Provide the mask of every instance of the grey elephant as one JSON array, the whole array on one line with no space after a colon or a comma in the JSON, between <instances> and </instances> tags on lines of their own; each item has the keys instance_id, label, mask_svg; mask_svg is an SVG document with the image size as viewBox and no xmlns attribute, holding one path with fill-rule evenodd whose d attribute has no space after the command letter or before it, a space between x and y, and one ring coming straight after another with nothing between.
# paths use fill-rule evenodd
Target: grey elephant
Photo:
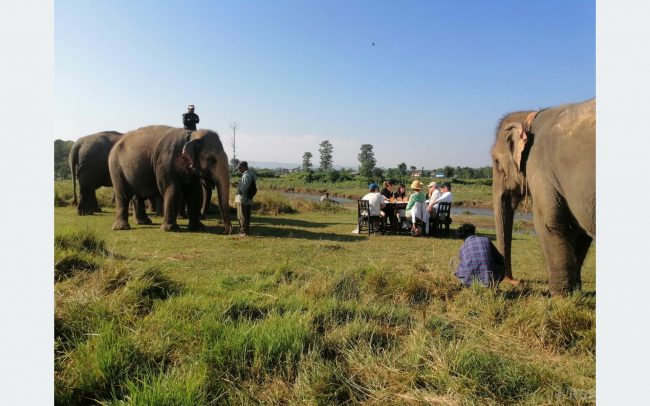
<instances>
[{"instance_id":1,"label":"grey elephant","mask_svg":"<svg viewBox=\"0 0 650 406\"><path fill-rule=\"evenodd\" d=\"M563 105L535 112L527 111L508 114L499 123L495 142L491 151L493 167L493 200L498 250L505 256L506 280L516 284L512 276L511 257L511 248L514 211L528 193L532 198L535 230L546 262L551 295L563 295L581 288L581 268L591 243L596 234L595 214L596 210L595 187L595 98L581 103Z\"/></svg>"},{"instance_id":2,"label":"grey elephant","mask_svg":"<svg viewBox=\"0 0 650 406\"><path fill-rule=\"evenodd\" d=\"M114 131L104 131L79 138L71 148L68 160L72 175L74 200L73 204L77 206L78 215L89 215L95 212L101 212L96 196L96 190L103 186L108 187L112 186L108 164L109 153L116 142L122 137L122 133ZM78 180L80 192L78 201L76 187Z\"/></svg>"},{"instance_id":3,"label":"grey elephant","mask_svg":"<svg viewBox=\"0 0 650 406\"><path fill-rule=\"evenodd\" d=\"M192 132L188 135L186 130L167 126L155 125L140 128L125 134L112 150L109 157L109 168L116 198L116 218L113 226L114 230L130 229L128 221L128 202L134 195L146 198L152 198L159 195L163 198L163 221L160 228L165 231L179 231L176 221L181 201L186 201L189 221L188 229L192 231L202 229L203 225L199 219L203 193L201 178L216 185L220 207L226 234L232 230L229 218L229 176L228 159L217 132L204 129ZM151 224L151 220L146 216L142 199L137 200L135 215L138 224Z\"/></svg>"}]
</instances>

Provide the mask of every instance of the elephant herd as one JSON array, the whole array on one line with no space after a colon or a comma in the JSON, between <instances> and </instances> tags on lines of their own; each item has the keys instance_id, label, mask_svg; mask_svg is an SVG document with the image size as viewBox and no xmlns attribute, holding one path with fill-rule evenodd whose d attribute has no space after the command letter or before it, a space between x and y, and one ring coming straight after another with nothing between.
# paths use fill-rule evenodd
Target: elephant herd
<instances>
[{"instance_id":1,"label":"elephant herd","mask_svg":"<svg viewBox=\"0 0 650 406\"><path fill-rule=\"evenodd\" d=\"M113 131L106 131L82 137L74 143L70 151L69 162L72 174L74 199L79 215L85 215L100 211L95 192L100 186L113 186L117 213L112 229L119 230L129 229L128 216L129 203L133 199L136 223L141 224L152 224L145 211L145 199L162 200L163 231L178 231L177 217L186 207L190 230L198 230L204 227L199 218L209 209L213 184L217 189L220 209L226 233L232 231L229 216L229 176L228 159L217 133L209 130L200 130L189 133L183 129L164 126L147 126L124 134ZM76 185L79 181L80 196L77 201Z\"/></svg>"},{"instance_id":2,"label":"elephant herd","mask_svg":"<svg viewBox=\"0 0 650 406\"><path fill-rule=\"evenodd\" d=\"M595 167L595 98L581 103L568 104L536 111L524 111L507 114L500 120L491 153L493 170L492 194L495 217L497 247L505 259L506 280L514 284L518 283L512 276L511 252L514 212L527 195L532 198L534 226L546 263L551 295L563 295L581 288L581 268L596 232ZM161 197L163 201L163 221L160 229L168 231L178 230L176 219L179 209L187 203L190 230L201 230L200 213L207 208L205 197L215 184L226 234L231 231L229 213L229 179L228 160L218 134L209 130L198 130L188 134L186 130L165 126L148 126L123 134L107 131L80 138L72 147L69 159L74 182L78 179L81 197L77 203L75 186L75 200L80 216L99 210L94 190L102 186L113 186L116 200L116 218L112 228L116 230L129 229L128 210L130 200L134 197L136 221L140 224L151 224L144 208L144 199Z\"/></svg>"}]
</instances>

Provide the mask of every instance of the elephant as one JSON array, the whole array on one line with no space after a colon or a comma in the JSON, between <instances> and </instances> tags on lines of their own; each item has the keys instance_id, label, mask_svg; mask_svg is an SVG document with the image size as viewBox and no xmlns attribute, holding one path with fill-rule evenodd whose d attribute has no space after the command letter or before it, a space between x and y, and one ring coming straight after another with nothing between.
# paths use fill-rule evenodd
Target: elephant
<instances>
[{"instance_id":1,"label":"elephant","mask_svg":"<svg viewBox=\"0 0 650 406\"><path fill-rule=\"evenodd\" d=\"M202 179L216 185L225 233L231 233L231 225L229 217L229 174L228 159L218 134L214 131L203 129L188 133L187 130L161 125L154 125L140 128L125 134L109 154L109 167L116 198L116 218L112 226L113 230L127 230L131 228L128 222L128 202L134 195L145 198L153 198L158 195L163 198L163 220L160 228L164 231L178 231L177 219L181 198L187 203L189 221L188 230L195 231L204 228L199 218L202 198ZM151 224L151 220L146 216L143 199L138 199L135 214L137 224Z\"/></svg>"},{"instance_id":2,"label":"elephant","mask_svg":"<svg viewBox=\"0 0 650 406\"><path fill-rule=\"evenodd\" d=\"M89 215L95 212L101 212L96 196L96 190L100 187L104 186L108 187L112 186L108 163L109 153L116 142L122 137L122 133L114 131L104 131L79 138L71 148L68 160L72 175L74 200L73 204L77 206L78 215ZM77 201L76 183L78 179L80 194Z\"/></svg>"},{"instance_id":3,"label":"elephant","mask_svg":"<svg viewBox=\"0 0 650 406\"><path fill-rule=\"evenodd\" d=\"M494 206L497 247L505 259L506 280L514 284L519 283L512 277L511 248L514 211L527 194L531 195L533 203L533 219L537 237L545 259L549 282L549 289L552 296L565 295L581 288L581 268L592 241L596 234L595 214L596 210L595 187L595 115L596 103L595 98L580 103L566 104L538 111L524 111L508 114L499 122L495 142L491 151L493 171L492 197Z\"/></svg>"}]
</instances>

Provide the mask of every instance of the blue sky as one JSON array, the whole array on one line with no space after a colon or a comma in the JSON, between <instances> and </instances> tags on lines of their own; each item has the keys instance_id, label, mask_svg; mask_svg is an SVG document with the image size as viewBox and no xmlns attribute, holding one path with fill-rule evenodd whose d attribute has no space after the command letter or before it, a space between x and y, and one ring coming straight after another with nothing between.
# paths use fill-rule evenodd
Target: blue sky
<instances>
[{"instance_id":1,"label":"blue sky","mask_svg":"<svg viewBox=\"0 0 650 406\"><path fill-rule=\"evenodd\" d=\"M304 152L311 151L317 166L319 142L325 139L332 141L334 164L355 168L361 144L372 143L379 166L394 167L400 162L429 169L446 165L475 166L490 165L489 151L498 119L507 112L585 100L595 96L595 1L555 1L533 2L505 1L177 1L79 1L57 0L54 4L54 36L55 138L71 140L102 130L129 131L148 124L181 125L181 115L192 102L201 118L200 127L218 131L230 155L231 122L239 122L237 157L244 160L299 163Z\"/></svg>"}]
</instances>

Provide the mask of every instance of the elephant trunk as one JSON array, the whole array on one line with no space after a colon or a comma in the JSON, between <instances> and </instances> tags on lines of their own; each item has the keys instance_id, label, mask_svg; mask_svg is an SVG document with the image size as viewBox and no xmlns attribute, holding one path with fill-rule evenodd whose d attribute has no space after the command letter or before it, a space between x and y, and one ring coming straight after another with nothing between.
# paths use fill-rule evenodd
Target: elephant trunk
<instances>
[{"instance_id":1,"label":"elephant trunk","mask_svg":"<svg viewBox=\"0 0 650 406\"><path fill-rule=\"evenodd\" d=\"M232 229L230 221L229 193L230 191L230 177L228 161L226 154L222 152L218 159L215 172L212 175L214 184L216 185L220 209L225 228L224 233L229 234Z\"/></svg>"},{"instance_id":2,"label":"elephant trunk","mask_svg":"<svg viewBox=\"0 0 650 406\"><path fill-rule=\"evenodd\" d=\"M511 253L511 249L513 225L514 211L512 199L509 193L493 191L493 201L497 242L496 246L500 253L504 256L505 272L505 278L508 280L513 280L512 272Z\"/></svg>"}]
</instances>

